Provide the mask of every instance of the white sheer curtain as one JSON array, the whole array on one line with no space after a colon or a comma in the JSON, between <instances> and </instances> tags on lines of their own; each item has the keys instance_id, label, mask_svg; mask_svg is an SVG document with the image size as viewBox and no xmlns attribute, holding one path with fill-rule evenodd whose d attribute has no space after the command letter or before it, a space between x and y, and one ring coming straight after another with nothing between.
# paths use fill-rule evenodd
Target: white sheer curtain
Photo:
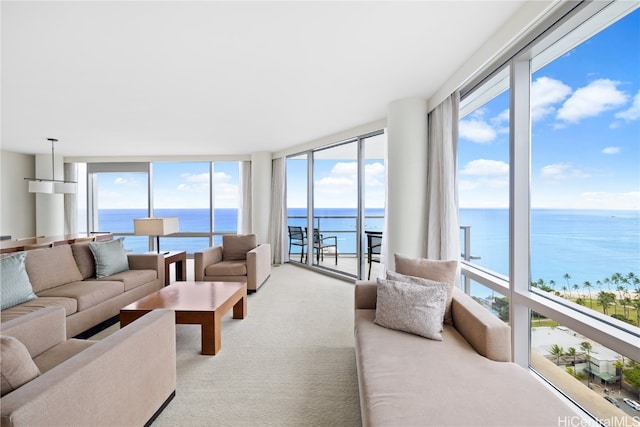
<instances>
[{"instance_id":1,"label":"white sheer curtain","mask_svg":"<svg viewBox=\"0 0 640 427\"><path fill-rule=\"evenodd\" d=\"M457 155L459 92L451 95L431 112L428 117L429 138L427 153L427 192L426 215L427 245L426 258L444 260L460 258L459 226L458 217L458 200L456 175L457 171Z\"/></svg>"},{"instance_id":2,"label":"white sheer curtain","mask_svg":"<svg viewBox=\"0 0 640 427\"><path fill-rule=\"evenodd\" d=\"M239 167L239 199L237 233L240 234L247 234L251 233L252 226L251 217L251 212L252 208L251 201L251 194L252 190L251 185L251 161L241 161Z\"/></svg>"},{"instance_id":3,"label":"white sheer curtain","mask_svg":"<svg viewBox=\"0 0 640 427\"><path fill-rule=\"evenodd\" d=\"M272 256L272 262L275 264L282 264L288 261L288 253L286 245L285 227L287 219L286 212L285 191L285 178L286 174L285 167L285 157L277 158L272 160L271 203L271 207L269 227L269 243L271 244Z\"/></svg>"},{"instance_id":4,"label":"white sheer curtain","mask_svg":"<svg viewBox=\"0 0 640 427\"><path fill-rule=\"evenodd\" d=\"M64 234L77 234L77 195L74 193L64 193ZM78 182L77 166L77 163L64 163L64 180Z\"/></svg>"}]
</instances>

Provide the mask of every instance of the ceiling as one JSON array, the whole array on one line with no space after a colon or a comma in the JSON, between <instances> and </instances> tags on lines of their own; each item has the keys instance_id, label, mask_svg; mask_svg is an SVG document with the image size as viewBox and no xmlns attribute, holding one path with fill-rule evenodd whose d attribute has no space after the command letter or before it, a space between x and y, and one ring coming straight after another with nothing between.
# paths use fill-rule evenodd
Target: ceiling
<instances>
[{"instance_id":1,"label":"ceiling","mask_svg":"<svg viewBox=\"0 0 640 427\"><path fill-rule=\"evenodd\" d=\"M67 156L120 156L241 155L262 151L277 151L384 118L389 102L408 97L429 98L524 2L520 1L307 2L127 1L113 2L1 1L1 86L1 149L25 153L46 153L51 149L47 137L59 138L55 152Z\"/></svg>"}]
</instances>

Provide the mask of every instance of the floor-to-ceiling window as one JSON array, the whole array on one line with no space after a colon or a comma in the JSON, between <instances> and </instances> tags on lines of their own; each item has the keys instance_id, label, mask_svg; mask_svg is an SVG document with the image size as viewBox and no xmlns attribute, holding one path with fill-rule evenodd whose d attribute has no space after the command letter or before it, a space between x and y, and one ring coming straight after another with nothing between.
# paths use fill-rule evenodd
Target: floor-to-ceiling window
<instances>
[{"instance_id":1,"label":"floor-to-ceiling window","mask_svg":"<svg viewBox=\"0 0 640 427\"><path fill-rule=\"evenodd\" d=\"M205 248L209 246L209 235L211 231L211 211L210 162L191 162L187 163L165 162L153 162L152 167L152 216L157 217L178 217L180 234L190 233L192 237L178 237L166 236L160 238L160 245L163 250L184 250L184 248Z\"/></svg>"},{"instance_id":2,"label":"floor-to-ceiling window","mask_svg":"<svg viewBox=\"0 0 640 427\"><path fill-rule=\"evenodd\" d=\"M134 219L148 217L149 195L149 180L150 168L148 163L88 163L87 168L87 208L86 212L89 232L110 232L118 236L125 235L125 245L127 249L136 252L148 251L149 246L149 237L133 235L134 229Z\"/></svg>"},{"instance_id":3,"label":"floor-to-ceiling window","mask_svg":"<svg viewBox=\"0 0 640 427\"><path fill-rule=\"evenodd\" d=\"M529 367L603 425L634 425L639 414L626 402L640 398L640 332L639 323L640 279L640 72L640 13L637 2L588 2L563 5L565 11L539 36L512 53L504 62L511 76L493 96L485 96L504 65L464 94L461 109L459 156L460 211L461 225L471 224L471 255L481 258L463 260L463 276L507 295L485 306L512 325L514 360ZM484 177L508 176L507 251L504 264L494 264L492 256L504 252L504 222L487 224L488 234L481 232L467 209L492 199L486 191L493 179L479 187L480 180L478 159L494 161L483 171ZM509 142L506 158L488 157L490 153L503 130ZM491 108L507 92L509 103L505 110ZM485 209L503 206L480 206Z\"/></svg>"},{"instance_id":4,"label":"floor-to-ceiling window","mask_svg":"<svg viewBox=\"0 0 640 427\"><path fill-rule=\"evenodd\" d=\"M308 153L288 157L286 161L286 191L288 238L288 252L291 261L304 263L309 250L304 228L307 227L308 203Z\"/></svg>"},{"instance_id":5,"label":"floor-to-ceiling window","mask_svg":"<svg viewBox=\"0 0 640 427\"><path fill-rule=\"evenodd\" d=\"M366 276L368 269L365 230L382 231L384 220L384 179L385 171L384 154L386 139L384 132L379 131L329 146L287 157L287 201L290 253L290 261L304 263L342 275L361 278ZM295 231L302 230L302 246ZM303 249L306 256L301 257Z\"/></svg>"},{"instance_id":6,"label":"floor-to-ceiling window","mask_svg":"<svg viewBox=\"0 0 640 427\"><path fill-rule=\"evenodd\" d=\"M499 278L507 278L509 271L509 68L504 67L491 78L475 90L472 96L467 96L461 101L460 110L458 156L459 221L461 230L460 236L463 259ZM465 282L466 291L479 302L496 313L500 313L503 320L508 320L508 310L504 310L507 289L502 286L489 288L467 276Z\"/></svg>"},{"instance_id":7,"label":"floor-to-ceiling window","mask_svg":"<svg viewBox=\"0 0 640 427\"><path fill-rule=\"evenodd\" d=\"M313 221L314 235L308 232L309 240L313 239L312 247L315 254L312 258L312 264L321 266L350 274L356 274L354 270L357 266L358 244L358 188L359 184L358 175L358 139L335 146L313 152ZM343 262L338 262L338 254L340 259Z\"/></svg>"},{"instance_id":8,"label":"floor-to-ceiling window","mask_svg":"<svg viewBox=\"0 0 640 427\"><path fill-rule=\"evenodd\" d=\"M126 249L135 252L146 252L154 247L155 236L138 236L134 234L134 218L176 216L179 221L179 232L168 236L160 237L161 250L185 250L189 254L222 242L223 233L237 233L239 198L239 161L201 162L106 163L86 163L87 181L86 204L79 200L78 214L87 217L88 231L101 231L114 233L116 237L124 236Z\"/></svg>"}]
</instances>

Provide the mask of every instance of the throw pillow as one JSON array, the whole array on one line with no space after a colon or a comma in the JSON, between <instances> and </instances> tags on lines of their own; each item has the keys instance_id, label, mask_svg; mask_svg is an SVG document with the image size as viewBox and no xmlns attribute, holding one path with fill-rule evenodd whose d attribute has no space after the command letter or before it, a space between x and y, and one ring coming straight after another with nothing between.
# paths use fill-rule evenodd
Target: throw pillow
<instances>
[{"instance_id":1,"label":"throw pillow","mask_svg":"<svg viewBox=\"0 0 640 427\"><path fill-rule=\"evenodd\" d=\"M453 325L453 318L451 312L452 295L455 284L458 261L454 260L432 260L421 258L410 258L395 254L395 268L397 273L432 280L436 282L443 282L448 285L447 294L447 301L444 319L444 324Z\"/></svg>"},{"instance_id":2,"label":"throw pillow","mask_svg":"<svg viewBox=\"0 0 640 427\"><path fill-rule=\"evenodd\" d=\"M37 367L33 361L26 346L16 338L9 336L0 336L0 360L1 386L0 395L2 396L16 389L37 377L40 373Z\"/></svg>"},{"instance_id":3,"label":"throw pillow","mask_svg":"<svg viewBox=\"0 0 640 427\"><path fill-rule=\"evenodd\" d=\"M246 253L257 247L257 238L255 234L251 234L247 235L223 235L223 261L242 260L246 260Z\"/></svg>"},{"instance_id":4,"label":"throw pillow","mask_svg":"<svg viewBox=\"0 0 640 427\"><path fill-rule=\"evenodd\" d=\"M17 252L17 253L0 259L1 292L0 305L2 310L31 300L36 298L25 267L26 252Z\"/></svg>"},{"instance_id":5,"label":"throw pillow","mask_svg":"<svg viewBox=\"0 0 640 427\"><path fill-rule=\"evenodd\" d=\"M96 267L96 278L104 278L120 272L129 270L128 259L124 245L124 238L120 238L114 240L102 242L90 242L89 245L90 249L94 256Z\"/></svg>"},{"instance_id":6,"label":"throw pillow","mask_svg":"<svg viewBox=\"0 0 640 427\"><path fill-rule=\"evenodd\" d=\"M435 284L431 286L426 286L390 280L377 279L377 299L375 323L381 326L414 334L435 340L442 341L443 319L447 295L447 284Z\"/></svg>"}]
</instances>

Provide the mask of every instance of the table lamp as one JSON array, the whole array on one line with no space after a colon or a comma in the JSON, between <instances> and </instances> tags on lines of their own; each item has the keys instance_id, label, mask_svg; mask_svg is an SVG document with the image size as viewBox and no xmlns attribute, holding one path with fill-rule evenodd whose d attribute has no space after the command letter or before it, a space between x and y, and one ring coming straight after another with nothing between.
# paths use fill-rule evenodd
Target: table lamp
<instances>
[{"instance_id":1,"label":"table lamp","mask_svg":"<svg viewBox=\"0 0 640 427\"><path fill-rule=\"evenodd\" d=\"M147 218L134 219L134 234L139 235L156 236L156 244L157 252L160 253L160 236L164 236L175 233L179 231L179 223L177 217L151 217Z\"/></svg>"}]
</instances>

